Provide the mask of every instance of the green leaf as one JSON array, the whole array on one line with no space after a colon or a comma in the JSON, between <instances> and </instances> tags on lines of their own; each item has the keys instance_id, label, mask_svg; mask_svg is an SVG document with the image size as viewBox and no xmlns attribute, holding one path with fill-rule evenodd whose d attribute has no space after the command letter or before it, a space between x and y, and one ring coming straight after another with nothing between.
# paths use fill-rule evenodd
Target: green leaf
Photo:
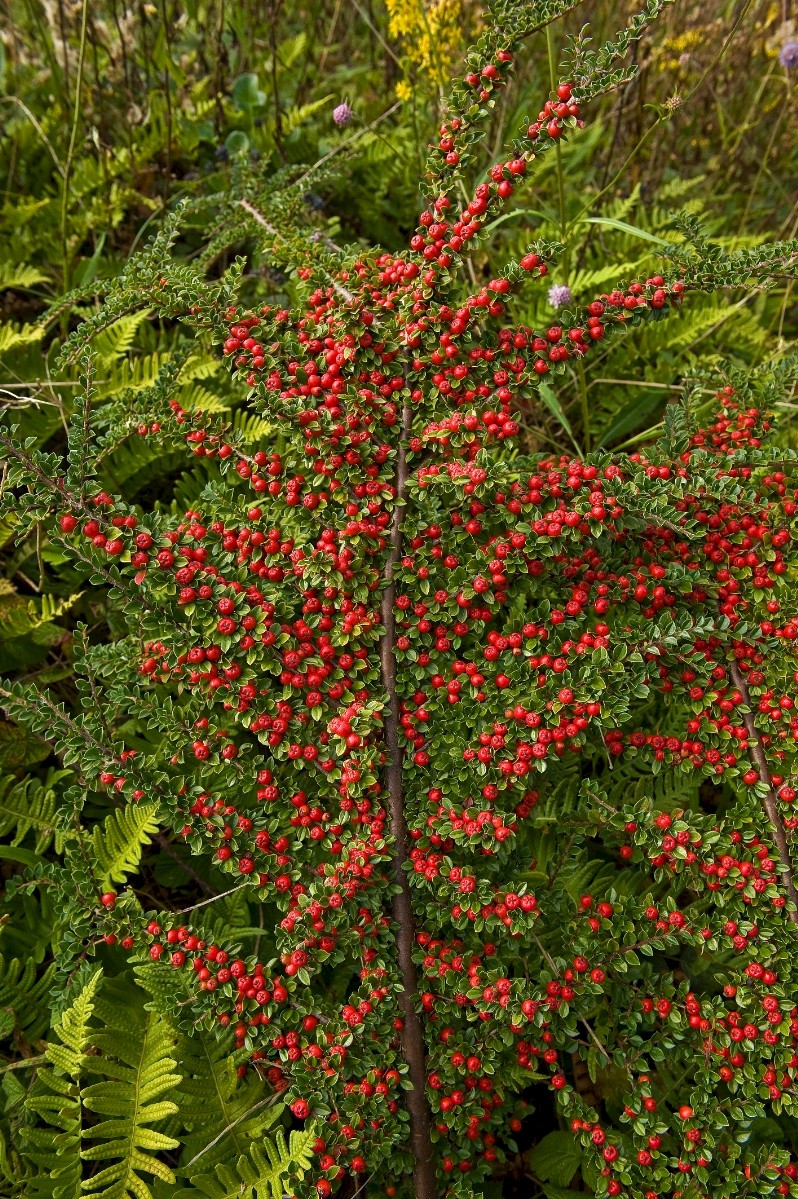
<instances>
[{"instance_id":1,"label":"green leaf","mask_svg":"<svg viewBox=\"0 0 798 1199\"><path fill-rule=\"evenodd\" d=\"M21 1137L27 1155L36 1169L28 1195L51 1199L75 1199L80 1193L83 1172L81 1154L83 1131L83 1117L80 1093L80 1083L92 1032L90 1024L102 975L101 969L95 969L54 1027L57 1038L46 1045L45 1055L52 1068L39 1072L33 1089L25 1101L26 1113L36 1121L22 1129Z\"/></svg>"},{"instance_id":2,"label":"green leaf","mask_svg":"<svg viewBox=\"0 0 798 1199\"><path fill-rule=\"evenodd\" d=\"M35 1040L44 1035L50 1024L51 1002L48 993L52 985L55 967L52 963L38 976L36 962L28 956L23 963L19 958L6 959L0 954L0 1009L7 1009L12 1013L16 1028L24 1033L27 1040ZM15 853L23 852L17 849Z\"/></svg>"},{"instance_id":3,"label":"green leaf","mask_svg":"<svg viewBox=\"0 0 798 1199\"><path fill-rule=\"evenodd\" d=\"M20 263L1 262L0 265L0 291L10 289L26 290L35 287L39 284L47 281L48 275L36 267Z\"/></svg>"},{"instance_id":4,"label":"green leaf","mask_svg":"<svg viewBox=\"0 0 798 1199\"><path fill-rule=\"evenodd\" d=\"M246 73L239 76L232 85L231 96L236 107L243 111L262 106L266 100L266 94L260 90L257 73Z\"/></svg>"},{"instance_id":5,"label":"green leaf","mask_svg":"<svg viewBox=\"0 0 798 1199\"><path fill-rule=\"evenodd\" d=\"M554 415L568 435L577 452L582 453L574 436L572 428L555 392L549 383L543 379L538 385L538 394L545 407Z\"/></svg>"},{"instance_id":6,"label":"green leaf","mask_svg":"<svg viewBox=\"0 0 798 1199\"><path fill-rule=\"evenodd\" d=\"M41 860L40 856L30 850L17 847L0 846L0 860L15 862L30 867L36 866Z\"/></svg>"},{"instance_id":7,"label":"green leaf","mask_svg":"<svg viewBox=\"0 0 798 1199\"><path fill-rule=\"evenodd\" d=\"M648 419L661 405L663 401L661 393L644 393L626 405L615 418L609 428L603 433L599 442L599 447L604 447L616 440L641 428Z\"/></svg>"},{"instance_id":8,"label":"green leaf","mask_svg":"<svg viewBox=\"0 0 798 1199\"><path fill-rule=\"evenodd\" d=\"M77 996L61 1016L54 1030L60 1041L60 1045L50 1044L45 1052L48 1059L56 1065L57 1072L68 1073L76 1080L79 1076L90 1035L89 1022L94 1010L94 1002L102 977L102 970L98 967L94 971ZM65 1070L64 1062L69 1063Z\"/></svg>"},{"instance_id":9,"label":"green leaf","mask_svg":"<svg viewBox=\"0 0 798 1199\"><path fill-rule=\"evenodd\" d=\"M581 223L589 223L612 228L661 246L672 247L673 243L647 231L623 221L607 217L585 217Z\"/></svg>"},{"instance_id":10,"label":"green leaf","mask_svg":"<svg viewBox=\"0 0 798 1199\"><path fill-rule=\"evenodd\" d=\"M7 837L14 832L10 845L14 847L21 845L28 833L32 832L35 839L35 854L43 854L55 837L56 852L61 852L64 840L55 830L57 796L55 787L71 776L70 771L50 770L44 780L30 777L18 782L11 777L0 778L0 836ZM31 739L35 745L42 746L41 742ZM0 736L0 748L6 749ZM7 727L0 723L0 731ZM25 734L19 729L20 736Z\"/></svg>"},{"instance_id":11,"label":"green leaf","mask_svg":"<svg viewBox=\"0 0 798 1199\"><path fill-rule=\"evenodd\" d=\"M124 357L131 348L139 328L151 315L151 310L144 308L135 312L127 313L104 328L92 341L92 348L101 362L108 365L115 360Z\"/></svg>"},{"instance_id":12,"label":"green leaf","mask_svg":"<svg viewBox=\"0 0 798 1199\"><path fill-rule=\"evenodd\" d=\"M235 156L245 154L249 149L250 144L248 135L244 131L238 130L233 130L227 137L225 141L225 146L228 152L231 156Z\"/></svg>"},{"instance_id":13,"label":"green leaf","mask_svg":"<svg viewBox=\"0 0 798 1199\"><path fill-rule=\"evenodd\" d=\"M580 1145L571 1134L559 1130L548 1134L533 1149L530 1154L530 1165L543 1183L554 1183L560 1186L568 1186L581 1165L582 1153Z\"/></svg>"}]
</instances>

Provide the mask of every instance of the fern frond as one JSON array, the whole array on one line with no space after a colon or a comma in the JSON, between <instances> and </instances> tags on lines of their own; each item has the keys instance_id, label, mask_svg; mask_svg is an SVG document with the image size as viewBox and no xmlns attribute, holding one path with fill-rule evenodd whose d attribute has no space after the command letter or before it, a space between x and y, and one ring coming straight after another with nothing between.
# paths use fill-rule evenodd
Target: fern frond
<instances>
[{"instance_id":1,"label":"fern frond","mask_svg":"<svg viewBox=\"0 0 798 1199\"><path fill-rule=\"evenodd\" d=\"M231 424L234 431L251 444L259 444L268 438L272 428L269 423L256 415L240 409L234 412Z\"/></svg>"},{"instance_id":2,"label":"fern frond","mask_svg":"<svg viewBox=\"0 0 798 1199\"><path fill-rule=\"evenodd\" d=\"M10 289L29 289L48 280L48 276L38 268L24 263L7 262L0 262L0 291Z\"/></svg>"},{"instance_id":3,"label":"fern frond","mask_svg":"<svg viewBox=\"0 0 798 1199\"><path fill-rule=\"evenodd\" d=\"M6 591L0 610L0 632L4 638L14 638L26 636L46 625L51 624L67 612L81 597L81 592L60 598L52 594L44 594L40 600L27 600Z\"/></svg>"},{"instance_id":4,"label":"fern frond","mask_svg":"<svg viewBox=\"0 0 798 1199\"><path fill-rule=\"evenodd\" d=\"M183 388L180 393L180 403L187 411L222 412L229 409L229 405L225 398L218 395L198 383L194 383Z\"/></svg>"},{"instance_id":5,"label":"fern frond","mask_svg":"<svg viewBox=\"0 0 798 1199\"><path fill-rule=\"evenodd\" d=\"M221 1163L231 1163L247 1153L253 1141L261 1142L282 1115L283 1106L263 1097L263 1082L252 1072L243 1080L236 1075L237 1059L230 1053L229 1046L218 1040L213 1032L180 1038L179 1057L183 1078L180 1089L180 1114L188 1132L180 1162L190 1162L201 1153L194 1168L184 1166L177 1172L188 1180L216 1168Z\"/></svg>"},{"instance_id":6,"label":"fern frond","mask_svg":"<svg viewBox=\"0 0 798 1199\"><path fill-rule=\"evenodd\" d=\"M77 1079L80 1074L84 1061L85 1052L88 1046L90 1033L89 1022L94 1010L94 1001L102 976L101 968L97 968L92 974L75 999L62 1014L54 1029L60 1043L48 1044L45 1054L58 1073Z\"/></svg>"},{"instance_id":7,"label":"fern frond","mask_svg":"<svg viewBox=\"0 0 798 1199\"><path fill-rule=\"evenodd\" d=\"M43 326L32 324L22 324L15 322L5 322L0 327L0 354L4 354L13 349L40 341L44 335L44 330Z\"/></svg>"},{"instance_id":8,"label":"fern frond","mask_svg":"<svg viewBox=\"0 0 798 1199\"><path fill-rule=\"evenodd\" d=\"M15 957L7 961L0 953L0 1014L10 1013L11 1025L16 1035L23 1034L27 1041L36 1041L45 1033L50 1023L49 993L55 972L55 965L51 963L38 978L36 964L29 957L24 963Z\"/></svg>"},{"instance_id":9,"label":"fern frond","mask_svg":"<svg viewBox=\"0 0 798 1199\"><path fill-rule=\"evenodd\" d=\"M218 359L200 354L196 354L187 359L180 371L179 380L181 384L204 380L220 373L221 369Z\"/></svg>"},{"instance_id":10,"label":"fern frond","mask_svg":"<svg viewBox=\"0 0 798 1199\"><path fill-rule=\"evenodd\" d=\"M145 1015L140 1005L141 991L115 993L113 984L108 996L98 994L101 972L95 971L55 1027L56 1038L44 1052L53 1069L41 1072L25 1109L41 1122L22 1129L25 1153L37 1168L29 1193L37 1199L77 1199L82 1193L97 1199L150 1199L151 1191L140 1175L143 1171L171 1184L175 1175L155 1154L176 1147L178 1142L151 1126L177 1113L177 1105L160 1097L178 1084L181 1076L171 1073L176 1061L169 1055L176 1041L169 1022L156 1014ZM89 1178L84 1178L86 1161L112 1162ZM84 1128L83 1109L108 1117ZM95 1011L105 1022L99 1030L89 1024ZM101 1081L85 1085L85 1076L100 1075ZM84 1148L87 1139L95 1143Z\"/></svg>"},{"instance_id":11,"label":"fern frond","mask_svg":"<svg viewBox=\"0 0 798 1199\"><path fill-rule=\"evenodd\" d=\"M175 1032L160 1014L131 1011L129 1003L120 1003L104 997L101 1010L107 1025L92 1038L93 1046L101 1052L86 1059L85 1073L101 1076L101 1080L82 1089L83 1106L105 1119L85 1130L85 1138L96 1142L83 1150L83 1161L111 1162L82 1184L82 1193L92 1199L150 1199L152 1193L140 1174L147 1173L169 1184L175 1181L174 1173L156 1154L175 1148L180 1143L152 1126L178 1113L178 1105L162 1096L176 1088L181 1076L173 1072L176 1062L171 1055L176 1043Z\"/></svg>"},{"instance_id":12,"label":"fern frond","mask_svg":"<svg viewBox=\"0 0 798 1199\"><path fill-rule=\"evenodd\" d=\"M105 401L127 393L141 391L151 386L156 380L162 367L169 361L169 356L156 351L150 354L137 355L131 358L120 358L104 362L104 376L96 385L98 401Z\"/></svg>"},{"instance_id":13,"label":"fern frond","mask_svg":"<svg viewBox=\"0 0 798 1199\"><path fill-rule=\"evenodd\" d=\"M35 835L34 852L43 855L55 838L55 851L59 853L63 850L63 836L56 831L55 821L56 803L56 786L72 774L67 770L50 770L44 781L31 777L18 781L11 777L0 778L0 838L8 838L13 831L12 847L20 845L30 831Z\"/></svg>"},{"instance_id":14,"label":"fern frond","mask_svg":"<svg viewBox=\"0 0 798 1199\"><path fill-rule=\"evenodd\" d=\"M5 1130L0 1127L0 1178L7 1180L6 1184L9 1189L4 1193L7 1199L16 1199L24 1194L30 1181L30 1175L25 1161L12 1142L6 1138Z\"/></svg>"},{"instance_id":15,"label":"fern frond","mask_svg":"<svg viewBox=\"0 0 798 1199\"><path fill-rule=\"evenodd\" d=\"M151 310L145 308L134 312L125 314L102 330L92 341L92 348L99 361L106 362L120 358L128 352L133 344L138 329L151 315Z\"/></svg>"},{"instance_id":16,"label":"fern frond","mask_svg":"<svg viewBox=\"0 0 798 1199\"><path fill-rule=\"evenodd\" d=\"M254 1143L247 1153L238 1158L233 1165L219 1165L214 1173L206 1173L192 1178L192 1189L179 1191L175 1199L187 1199L196 1193L208 1199L283 1199L288 1179L304 1173L310 1164L316 1134L314 1130L292 1131L287 1139L282 1129L277 1129L273 1141L266 1139L262 1147Z\"/></svg>"},{"instance_id":17,"label":"fern frond","mask_svg":"<svg viewBox=\"0 0 798 1199\"><path fill-rule=\"evenodd\" d=\"M123 883L128 875L135 872L141 859L143 847L151 843L152 836L158 829L157 804L129 805L112 811L101 824L93 828L92 845L94 857L94 869L102 887L106 889L116 883Z\"/></svg>"},{"instance_id":18,"label":"fern frond","mask_svg":"<svg viewBox=\"0 0 798 1199\"><path fill-rule=\"evenodd\" d=\"M285 115L285 130L287 134L293 133L318 112L324 110L329 104L332 96L326 95L306 104L289 108Z\"/></svg>"}]
</instances>

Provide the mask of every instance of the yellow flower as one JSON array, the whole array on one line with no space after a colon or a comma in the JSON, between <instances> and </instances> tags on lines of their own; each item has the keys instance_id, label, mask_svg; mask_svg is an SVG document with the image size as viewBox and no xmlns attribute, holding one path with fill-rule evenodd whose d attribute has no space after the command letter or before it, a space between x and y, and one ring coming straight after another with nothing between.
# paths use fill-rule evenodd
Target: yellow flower
<instances>
[{"instance_id":1,"label":"yellow flower","mask_svg":"<svg viewBox=\"0 0 798 1199\"><path fill-rule=\"evenodd\" d=\"M391 36L402 40L406 61L439 87L448 81L455 58L459 56L466 43L468 32L475 26L478 9L473 0L386 0L389 21L388 26Z\"/></svg>"}]
</instances>

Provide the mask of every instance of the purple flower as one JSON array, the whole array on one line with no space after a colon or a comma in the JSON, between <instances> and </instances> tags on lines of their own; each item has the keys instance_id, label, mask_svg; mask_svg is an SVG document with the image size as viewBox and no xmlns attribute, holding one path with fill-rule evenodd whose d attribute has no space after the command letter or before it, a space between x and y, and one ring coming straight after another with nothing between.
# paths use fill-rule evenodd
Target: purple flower
<instances>
[{"instance_id":1,"label":"purple flower","mask_svg":"<svg viewBox=\"0 0 798 1199\"><path fill-rule=\"evenodd\" d=\"M570 288L566 285L562 285L556 284L549 289L548 296L550 302L553 308L558 309L564 307L570 303L572 296Z\"/></svg>"},{"instance_id":2,"label":"purple flower","mask_svg":"<svg viewBox=\"0 0 798 1199\"><path fill-rule=\"evenodd\" d=\"M798 68L798 39L792 39L784 43L779 54L779 61L782 66L789 70Z\"/></svg>"},{"instance_id":3,"label":"purple flower","mask_svg":"<svg viewBox=\"0 0 798 1199\"><path fill-rule=\"evenodd\" d=\"M355 115L353 110L345 100L335 108L332 115L335 124L341 127L348 125Z\"/></svg>"}]
</instances>

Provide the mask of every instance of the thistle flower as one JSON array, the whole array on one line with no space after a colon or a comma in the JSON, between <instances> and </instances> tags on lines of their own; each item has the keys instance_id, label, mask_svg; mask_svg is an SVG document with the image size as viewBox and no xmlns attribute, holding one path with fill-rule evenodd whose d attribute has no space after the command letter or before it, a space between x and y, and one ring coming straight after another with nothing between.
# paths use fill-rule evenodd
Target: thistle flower
<instances>
[{"instance_id":1,"label":"thistle flower","mask_svg":"<svg viewBox=\"0 0 798 1199\"><path fill-rule=\"evenodd\" d=\"M572 296L570 288L564 284L556 284L549 289L548 294L549 301L553 308L558 309L564 307L570 303Z\"/></svg>"},{"instance_id":2,"label":"thistle flower","mask_svg":"<svg viewBox=\"0 0 798 1199\"><path fill-rule=\"evenodd\" d=\"M789 70L798 68L798 39L791 39L784 43L779 54L779 61L782 66Z\"/></svg>"},{"instance_id":3,"label":"thistle flower","mask_svg":"<svg viewBox=\"0 0 798 1199\"><path fill-rule=\"evenodd\" d=\"M335 108L332 114L335 124L341 127L348 125L355 115L353 110L345 100Z\"/></svg>"}]
</instances>

